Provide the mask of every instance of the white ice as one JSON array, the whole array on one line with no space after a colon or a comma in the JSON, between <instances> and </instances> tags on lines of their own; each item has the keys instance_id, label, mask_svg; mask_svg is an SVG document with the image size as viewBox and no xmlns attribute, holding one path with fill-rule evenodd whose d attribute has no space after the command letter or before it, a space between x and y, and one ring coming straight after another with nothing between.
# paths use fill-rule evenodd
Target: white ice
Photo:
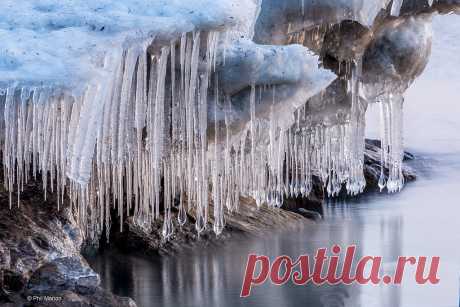
<instances>
[{"instance_id":1,"label":"white ice","mask_svg":"<svg viewBox=\"0 0 460 307\"><path fill-rule=\"evenodd\" d=\"M190 1L170 0L143 1L139 0L116 1L102 0L91 1L79 0L75 1L65 0L1 0L0 5L0 37L2 41L0 48L0 84L15 82L23 84L37 84L46 83L68 86L76 82L96 77L104 78L103 62L106 55L113 50L131 45L138 41L152 41L155 36L161 36L165 39L170 39L186 32L224 28L237 29L249 31L256 9L255 4L250 1L227 0L223 1L201 0Z\"/></svg>"},{"instance_id":2,"label":"white ice","mask_svg":"<svg viewBox=\"0 0 460 307\"><path fill-rule=\"evenodd\" d=\"M279 46L253 43L256 21L266 18L258 0L224 0L90 1L21 1L3 0L0 5L0 105L4 114L0 126L6 189L20 191L31 175L42 174L44 189L50 183L62 200L65 193L69 196L79 222L90 238L97 238L105 227L110 227L110 206L116 206L121 221L133 211L136 222L148 229L154 219L164 216L163 235L166 240L175 232L170 209L179 200L178 225L186 223L186 212L195 214L197 233L207 228L213 213L214 231L219 235L225 224L224 213L238 210L240 195L253 197L259 205L281 206L284 197L310 194L313 174L321 177L329 195L337 195L344 184L352 195L363 191L365 184L363 173L365 114L367 103L363 98L363 79L360 59L353 67L353 76L344 101L333 100L330 106L323 98L324 91L336 78L335 74L320 67L319 58L301 45ZM382 137L390 146L383 160L393 170L387 185L391 192L401 189L402 101L398 98L385 101L389 109L381 116L388 121ZM376 0L372 2L327 0L334 22L348 18L371 24L377 13L388 2ZM306 1L300 6L311 13L325 10L314 1ZM285 9L298 8L300 3L287 1ZM395 37L404 41L409 30ZM389 53L388 60L392 64L394 54ZM413 46L407 44L409 55Z\"/></svg>"}]
</instances>

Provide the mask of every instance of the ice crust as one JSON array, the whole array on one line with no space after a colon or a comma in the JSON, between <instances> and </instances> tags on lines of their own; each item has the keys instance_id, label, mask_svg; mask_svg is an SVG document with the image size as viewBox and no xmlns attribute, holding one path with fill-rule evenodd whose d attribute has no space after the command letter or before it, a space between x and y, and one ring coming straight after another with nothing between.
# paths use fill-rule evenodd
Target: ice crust
<instances>
[{"instance_id":1,"label":"ice crust","mask_svg":"<svg viewBox=\"0 0 460 307\"><path fill-rule=\"evenodd\" d=\"M93 1L79 0L1 0L0 5L0 83L5 83L67 85L80 81L86 82L91 78L104 78L103 61L105 56L113 50L128 46L138 41L152 41L157 36L167 39L177 37L182 33L200 30L204 31L212 29L230 29L248 32L255 17L256 5L250 1L227 0L223 1L201 0L160 0L150 1L128 0L124 1L102 0Z\"/></svg>"},{"instance_id":2,"label":"ice crust","mask_svg":"<svg viewBox=\"0 0 460 307\"><path fill-rule=\"evenodd\" d=\"M337 196L344 187L351 196L363 192L366 185L363 172L365 113L369 103L381 103L382 172L379 185L391 192L401 191L404 183L402 173L403 92L424 69L431 49L430 12L414 17L400 17L401 10L407 13L407 2L382 0L364 1L231 0L85 1L18 1L3 0L0 5L0 106L3 113L0 126L5 188L10 191L22 190L25 183L41 174L45 191L51 185L61 204L68 195L78 221L90 239L98 239L104 229L110 228L111 210L116 207L121 223L128 215L147 230L160 215L164 216L163 237L168 240L175 231L170 209L177 205L179 226L186 222L188 214L194 214L196 231L200 234L212 220L214 232L220 235L225 225L224 213L238 210L240 196L252 197L261 206L280 207L286 197L307 197L312 189L312 176L320 177L329 196ZM322 68L323 51L319 47L314 53L306 47L321 43L330 30L340 29L345 20L352 20L365 35L349 43L351 58L329 69ZM372 25L386 9L389 18L372 30ZM355 51L353 43L364 44L364 54ZM301 31L295 35L296 45L290 39L298 26Z\"/></svg>"}]
</instances>

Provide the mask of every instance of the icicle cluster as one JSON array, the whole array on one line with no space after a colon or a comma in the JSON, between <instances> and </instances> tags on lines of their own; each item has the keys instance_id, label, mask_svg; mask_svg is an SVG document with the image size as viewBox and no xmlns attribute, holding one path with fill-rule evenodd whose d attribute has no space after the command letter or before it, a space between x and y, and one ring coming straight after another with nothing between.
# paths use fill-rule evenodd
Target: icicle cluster
<instances>
[{"instance_id":1,"label":"icicle cluster","mask_svg":"<svg viewBox=\"0 0 460 307\"><path fill-rule=\"evenodd\" d=\"M404 185L404 177L402 171L403 158L404 154L403 143L403 98L401 94L388 94L383 97L379 103L380 107L381 143L381 172L378 184L381 191L386 187L389 192L392 193L401 191ZM384 168L389 170L388 176L385 176L384 172Z\"/></svg>"},{"instance_id":2,"label":"icicle cluster","mask_svg":"<svg viewBox=\"0 0 460 307\"><path fill-rule=\"evenodd\" d=\"M214 158L210 157L214 210L215 217L218 222L217 233L221 230L224 206L230 212L238 208L238 196L242 195L254 198L258 206L265 203L271 207L280 207L285 197L307 197L313 188L312 177L317 176L322 180L330 197L338 195L345 186L349 194L354 195L362 193L366 185L363 170L364 162L365 112L367 105L360 95L361 64L355 63L349 93L352 104L351 112L340 112L336 115L339 125L314 124L307 104L295 112L295 123L287 129L282 129L275 117L276 87L273 87L273 101L268 122L256 118L256 105L261 96L256 93L266 90L265 86L252 86L250 94L250 121L244 133L236 140L230 141L228 122L226 135L216 135ZM227 139L225 145L218 145L218 139Z\"/></svg>"},{"instance_id":3,"label":"icicle cluster","mask_svg":"<svg viewBox=\"0 0 460 307\"><path fill-rule=\"evenodd\" d=\"M4 116L1 122L1 147L3 155L4 179L7 190L21 192L29 177L41 174L45 192L49 185L53 191L57 189L60 205L65 194L69 195L72 206L80 224L90 238L96 238L103 232L104 226L110 228L110 210L117 207L122 226L124 217L133 215L140 224L148 225L160 216L160 211L165 211L165 225L162 234L167 238L172 234L171 211L176 195L180 195L179 224L184 224L186 220L185 208L191 209L196 203L197 229L200 233L206 227L208 202L207 115L207 96L211 71L215 67L217 46L219 37L219 32L182 34L181 40L163 48L159 54L148 52L148 44L135 45L121 52L115 52L106 58L105 66L115 68L111 78L90 83L82 95L75 96L49 88L12 85L0 94L0 101ZM200 55L201 40L207 40L207 53ZM203 57L208 66L204 72L198 69Z\"/></svg>"},{"instance_id":4,"label":"icicle cluster","mask_svg":"<svg viewBox=\"0 0 460 307\"><path fill-rule=\"evenodd\" d=\"M177 224L181 226L187 222L187 213L195 215L197 233L202 233L212 220L214 233L221 234L225 225L224 213L238 210L240 195L253 197L259 206L280 207L286 197L308 196L312 188L312 176L318 176L323 182L329 195L338 195L344 185L350 194L355 195L363 191L366 183L363 175L365 115L366 104L360 97L361 64L354 65L349 88L351 111L337 114L339 125L313 125L307 106L295 111L295 124L287 129L281 128L275 117L276 87L272 87L273 99L268 123L256 117L257 92L267 88L253 85L250 90L250 120L244 132L236 138L230 134L230 118L226 111L223 125L218 112L231 100L219 92L218 76L215 70L220 32L188 32L158 52L149 51L150 44L137 44L119 52L114 52L105 59L104 68L113 69L112 77L89 84L82 95L69 95L66 91L42 87L10 86L0 94L0 103L4 116L0 122L5 188L20 192L27 181L41 173L45 194L48 187L57 193L60 206L67 194L80 224L90 239L97 239L105 228L109 234L111 209L116 208L122 225L127 216L133 217L138 224L149 229L153 221L163 215L162 235L167 240L175 232L171 209L177 207ZM401 189L403 183L401 169L402 143L402 98L389 96L389 101L382 103L383 163L390 168L389 181L384 183L390 192ZM214 139L208 145L208 123L214 125Z\"/></svg>"}]
</instances>

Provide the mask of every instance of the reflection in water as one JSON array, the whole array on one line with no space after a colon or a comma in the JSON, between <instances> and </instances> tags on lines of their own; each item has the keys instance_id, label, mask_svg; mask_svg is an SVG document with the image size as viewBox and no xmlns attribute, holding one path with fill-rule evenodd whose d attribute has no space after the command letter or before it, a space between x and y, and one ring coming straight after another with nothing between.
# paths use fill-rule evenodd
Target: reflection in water
<instances>
[{"instance_id":1,"label":"reflection in water","mask_svg":"<svg viewBox=\"0 0 460 307\"><path fill-rule=\"evenodd\" d=\"M436 33L433 51L433 57L425 75L420 78L408 93L406 107L406 143L428 153L416 161L419 180L397 195L380 194L363 196L356 200L329 203L323 208L325 217L323 222L289 234L274 234L262 239L230 242L225 246L214 249L199 250L174 257L161 257L150 259L108 251L90 262L94 269L100 273L105 287L119 295L133 297L140 307L160 306L171 307L243 306L270 307L291 306L320 307L459 307L460 242L458 196L460 177L460 141L458 137L460 112L457 89L460 82L459 58L460 38L460 16L446 16L436 20L434 26ZM302 254L314 254L317 248L330 247L335 244L344 245L357 244L358 256L365 255L383 256L385 264L380 275L393 272L394 264L399 256L441 256L440 284L433 286L417 286L413 280L414 272L407 271L402 286L333 286L315 287L310 285L297 287L290 284L279 287L267 284L253 289L251 297L244 299L239 298L246 261L249 253L266 254L272 258L285 254L295 258ZM369 128L368 134L379 130L377 125ZM379 120L367 120L370 124Z\"/></svg>"},{"instance_id":2,"label":"reflection in water","mask_svg":"<svg viewBox=\"0 0 460 307\"><path fill-rule=\"evenodd\" d=\"M104 286L117 294L133 297L140 306L200 306L292 306L331 307L348 306L352 307L363 306L385 306L400 307L399 288L385 287L379 296L385 300L373 302L368 298L363 297L363 289L359 286L324 286L318 287L313 285L295 286L289 283L281 287L268 284L254 288L251 297L244 299L239 298L246 260L249 253L266 254L272 259L279 255L288 255L295 258L303 254L315 255L317 249L324 247L330 248L333 243L343 246L357 244L356 259L366 254L364 247L367 223L359 218L350 220L352 212L348 204L328 204L325 209L328 217L322 224L309 226L295 233L275 234L268 239L255 239L232 242L225 246L216 249L195 251L174 257L160 257L154 260L110 251L92 261L93 268L101 273ZM382 217L379 226L380 238L376 238L378 248L385 259L394 262L401 253L401 233L403 225L401 218L395 217ZM342 220L342 224L337 224L337 219Z\"/></svg>"},{"instance_id":3,"label":"reflection in water","mask_svg":"<svg viewBox=\"0 0 460 307\"><path fill-rule=\"evenodd\" d=\"M458 278L460 253L458 225L458 219L448 216L444 212L458 212L458 202L455 195L460 177L460 164L457 155L453 158L440 157L436 164L430 161L429 165L436 165L436 171L429 176L423 176L415 183L410 185L400 194L390 196L386 194L367 195L355 200L327 203L324 207L324 221L290 233L273 234L264 238L235 240L222 247L195 250L174 257L170 256L151 258L121 254L110 250L90 261L94 269L100 273L105 287L117 294L133 297L140 307L157 306L173 307L240 306L269 307L273 306L346 307L458 307ZM314 255L318 248L331 248L335 243L342 246L357 245L356 259L363 256L383 256L384 263L380 276L387 274L393 275L398 256L441 256L440 276L441 284L422 286L414 284L414 271L407 270L402 286L357 286L316 286L312 285L298 286L288 283L280 287L268 284L253 288L250 298L239 298L248 253L265 254L272 259L280 255L288 255L295 258L303 254ZM421 175L428 173L430 168L426 166L426 160L420 158L416 167ZM436 210L436 205L442 205L444 210ZM441 193L444 202L437 204Z\"/></svg>"}]
</instances>

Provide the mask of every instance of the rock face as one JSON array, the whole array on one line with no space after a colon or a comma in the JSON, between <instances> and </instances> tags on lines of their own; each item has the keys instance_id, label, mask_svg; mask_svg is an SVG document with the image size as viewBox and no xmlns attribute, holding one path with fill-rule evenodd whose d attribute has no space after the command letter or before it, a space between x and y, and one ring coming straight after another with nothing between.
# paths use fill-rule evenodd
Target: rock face
<instances>
[{"instance_id":1,"label":"rock face","mask_svg":"<svg viewBox=\"0 0 460 307\"><path fill-rule=\"evenodd\" d=\"M310 190L313 171L319 170L322 181L331 183L327 190L330 196L338 193L346 180L349 195L361 193L364 187L363 162L365 112L369 103L381 103L388 130L396 135L386 137L390 143L387 161L394 166L388 190L398 190L402 187L401 148L403 92L424 69L431 49L430 17L436 12L456 9L459 1L326 0L322 1L304 0L222 0L212 6L209 0L177 1L138 1L100 7L97 1L74 1L68 6L53 0L54 5L37 7L28 2L15 5L13 0L5 0L0 3L0 24L7 34L0 63L0 102L4 115L0 119L1 146L6 185L11 190L25 182L31 171L43 174L44 185L48 184L47 175L52 169L56 190L72 195L72 208L87 235L96 239L110 224L110 201L119 201L117 218L135 217L148 222L159 217L163 199L168 211L178 194L188 195L191 203L196 204L197 228L200 233L208 221L209 195L215 203L214 218L217 235L222 230L223 208L234 210L241 195L253 195L259 203L267 200L270 206L280 207L282 198L299 189L306 197ZM82 59L91 60L88 69L94 78L84 79L82 87L66 83L65 75L75 75L85 64ZM39 45L51 53L29 52L31 40L39 52ZM64 89L55 83L45 83L52 78L64 83ZM126 12L126 19L118 20L120 11ZM160 190L164 181L169 188ZM115 33L125 33L115 40ZM31 86L33 79L41 84ZM283 179L283 172L292 174ZM165 224L170 225L168 212ZM43 71L47 76L33 74Z\"/></svg>"},{"instance_id":2,"label":"rock face","mask_svg":"<svg viewBox=\"0 0 460 307\"><path fill-rule=\"evenodd\" d=\"M58 210L56 199L52 196L47 201L43 201L43 192L37 180L25 186L19 205L14 197L11 210L9 206L9 195L4 189L0 189L0 265L0 306L136 306L131 299L114 296L101 288L99 276L91 269L81 253L84 242L81 229L79 229L67 205ZM173 239L167 242L163 241L161 235L162 220L157 220L150 231L145 230L131 219L125 222L125 228L123 232L114 227L111 234L112 242L129 247L147 254L172 253L191 246L217 244L236 234L241 235L245 234L260 235L270 230L300 227L309 221L298 214L282 210L258 209L254 201L242 198L239 212L227 217L227 230L217 238L210 228L198 238L193 224L187 222L180 231L178 226ZM191 213L188 218L192 220L195 216Z\"/></svg>"},{"instance_id":3,"label":"rock face","mask_svg":"<svg viewBox=\"0 0 460 307\"><path fill-rule=\"evenodd\" d=\"M83 242L82 231L77 227L68 207L58 210L56 199L52 198L44 202L42 188L35 182L25 186L18 205L16 198L11 204L13 208L9 209L8 193L1 189L0 196L0 305L11 306L135 306L130 299L116 297L99 287L100 281L99 277L89 266L80 253Z\"/></svg>"},{"instance_id":4,"label":"rock face","mask_svg":"<svg viewBox=\"0 0 460 307\"><path fill-rule=\"evenodd\" d=\"M241 30L232 33L224 52L216 50L221 41L216 37L208 36L207 63L200 58L200 37L187 32L189 28L177 29L147 49L119 53L118 76L113 76L113 92L95 94L88 90L85 96L119 97L108 100L103 112L98 99L81 100L82 105L68 110L57 98L32 119L41 128L32 131L27 123L32 121L22 107L34 110L48 99L48 93L35 90L23 91L14 87L0 93L0 104L5 115L0 124L1 140L7 185L16 186L30 169L26 168L15 178L16 168L30 162L30 156L40 161L40 171L44 173L57 166L61 191L74 188L66 185L69 161L73 167L73 179L81 183L88 183L93 165L104 171L98 174L104 180L92 181L90 201L107 191L107 199L77 203L73 209L65 202L59 211L55 196L43 202L43 192L37 180L24 186L20 203L4 189L0 190L0 303L13 306L29 305L44 306L134 306L130 299L116 297L100 288L100 277L91 269L81 254L84 239L74 215L91 220L110 219L110 208L91 206L111 201L110 196L123 198L132 186L123 191L123 181L136 166L139 174L153 161L147 159L134 163L124 159L138 149L137 158L149 156L154 149L155 165L146 176L136 180L134 190L154 186L156 195L144 200L146 212L155 198L155 208L147 217L166 212L160 201L161 179L165 172L159 171L163 156L172 153L157 151L181 142L185 131L198 148L226 143L228 138L246 134L254 116L261 121L260 143L265 145L260 152L265 152L269 131L267 123L273 117L274 129L306 128L344 124L347 114L355 112L357 125L361 110L353 110L353 104L376 102L383 91L402 93L423 70L427 62L431 46L430 17L435 12L446 13L459 8L460 2L455 0L438 0L431 7L427 1L406 0L394 15L395 1L385 0L359 1L334 1L263 0L258 20L250 20L256 11L256 0L236 3L250 3ZM186 214L190 223L177 225L178 206L169 200L175 233L165 242L162 235L163 218L158 218L147 228L131 217L117 225L119 216L132 209L120 206L112 221L111 242L125 248L149 254L170 254L191 246L217 244L232 236L243 235L262 235L274 229L287 228L294 229L321 217L321 205L327 194L319 179L313 178L313 191L309 198L286 199L281 209L258 208L255 201L241 197L239 211L225 212L226 231L216 238L212 230L214 204L210 201L200 214L194 207ZM369 140L366 145L364 172L369 191L377 189L381 173L380 143ZM176 109L187 126L176 126L167 121L171 102L175 94L188 99L187 106L198 110ZM198 237L194 223L206 209L208 227ZM201 87L203 67L209 69L207 77L217 83L213 88ZM191 172L196 165L190 163L188 173L190 190L184 192L191 194L197 175ZM186 158L192 161L208 161L197 153L193 147ZM171 164L167 172L178 169L182 172L176 178L185 179L184 165ZM415 174L408 168L403 168L402 173L405 181L415 180ZM186 72L187 78L182 77L180 91L173 93L172 83ZM209 94L208 109L196 103L195 96L205 97ZM300 124L299 109L302 105L311 118ZM159 50L172 36L182 43ZM177 132L166 144L163 133L170 130ZM80 199L86 199L88 190L77 189ZM65 156L67 145L71 145L71 160ZM214 162L219 160L219 151L215 150ZM79 142L64 143L76 136ZM113 161L124 162L116 166L108 165ZM208 181L203 179L201 187L208 187ZM208 166L203 163L201 173L205 173ZM182 58L176 59L178 51L183 51ZM136 104L127 106L136 95ZM185 87L183 79L193 79ZM267 165L262 163L259 170L265 171ZM194 120L184 117L193 112ZM42 301L46 297L60 301ZM215 29L214 24L201 30ZM142 190L141 196L153 194ZM263 91L266 86L272 87L272 91ZM223 136L224 125L229 135ZM211 64L218 67L211 73ZM12 102L20 100L19 108ZM204 130L196 134L197 126ZM382 171L388 178L388 168ZM94 157L95 149L102 150ZM216 173L216 184L221 175ZM144 183L145 178L155 178ZM245 146L238 152L245 153ZM67 129L60 126L69 123Z\"/></svg>"},{"instance_id":5,"label":"rock face","mask_svg":"<svg viewBox=\"0 0 460 307\"><path fill-rule=\"evenodd\" d=\"M309 219L317 220L321 219L322 211L322 204L327 196L325 188L319 179L316 178L314 182L314 189L309 198L303 198L289 199L285 200L282 208L299 214ZM381 189L378 184L381 174L381 166L380 162L381 148L381 142L378 140L374 140L366 139L365 150L364 173L367 184L365 192L368 193L377 192ZM410 182L415 181L417 177L415 171L405 163L402 169L405 182ZM405 151L404 156L404 161L409 161L414 159L413 155ZM389 172L388 168L384 167L383 172L385 181L388 180L388 176ZM346 193L343 190L339 197L347 198Z\"/></svg>"},{"instance_id":6,"label":"rock face","mask_svg":"<svg viewBox=\"0 0 460 307\"><path fill-rule=\"evenodd\" d=\"M71 306L135 306L134 302L128 298L117 297L101 289L99 276L91 269L81 254L84 239L66 203L59 211L57 207L57 200L52 196L47 201L43 200L42 189L36 181L25 186L19 205L13 196L12 209L9 208L9 194L2 189L0 193L0 267L0 303L6 306ZM305 224L321 218L321 208L326 194L320 180L315 180L313 192L308 199L286 199L282 209L270 209L265 206L258 208L253 199L241 198L239 211L225 216L226 228L222 235L216 237L212 230L212 220L210 220L209 228L198 236L193 223L186 223L182 228L177 225L177 207L173 207L173 218L175 225L175 232L169 241L164 241L161 235L162 219L157 220L151 228L147 229L129 219L124 222L124 228L122 233L118 227L113 227L111 233L111 242L119 247L152 255L157 254L171 254L192 247L220 244L231 237L247 235L261 236L275 230L299 230ZM380 173L380 142L368 140L366 144L365 172L369 191L376 189ZM404 167L404 174L406 181L414 180L415 176L409 167ZM188 213L188 219L193 222L195 216L193 211ZM406 159L412 159L411 154L406 154ZM210 210L214 209L211 203Z\"/></svg>"},{"instance_id":7,"label":"rock face","mask_svg":"<svg viewBox=\"0 0 460 307\"><path fill-rule=\"evenodd\" d=\"M365 161L365 175L367 183L367 191L370 191L379 189L378 182L380 177L381 169L380 163L381 145L380 141L376 140L366 140ZM405 182L410 182L416 180L416 174L414 170L407 165L403 165L403 169L402 169ZM416 158L410 153L406 152L404 154L404 161L410 161ZM384 169L385 180L389 179L388 178L388 169Z\"/></svg>"},{"instance_id":8,"label":"rock face","mask_svg":"<svg viewBox=\"0 0 460 307\"><path fill-rule=\"evenodd\" d=\"M188 212L188 218L189 222L180 227L177 222L177 207L173 212L172 217L175 231L168 241L164 240L161 234L161 229L163 225L163 218L155 221L152 227L148 229L139 225L131 218L124 222L124 232L113 231L111 241L115 245L123 250L130 251L139 251L143 254L173 254L185 249L199 246L204 247L210 245L217 245L223 243L231 237L240 236L260 236L276 230L297 230L307 223L311 223L311 221L297 213L281 209L270 209L265 206L258 208L254 200L247 198L240 198L240 206L237 212L225 214L225 220L226 224L224 232L220 235L216 236L212 228L212 218L206 230L198 235L194 225L195 217L195 212ZM211 203L210 210L214 209Z\"/></svg>"},{"instance_id":9,"label":"rock face","mask_svg":"<svg viewBox=\"0 0 460 307\"><path fill-rule=\"evenodd\" d=\"M194 226L195 218L194 212L189 212L188 217L189 222L181 227L177 224L177 206L173 208L172 219L174 223L175 233L168 241L162 240L161 231L164 222L163 218L158 219L150 229L137 224L132 217L125 221L123 227L123 232L119 232L117 226L111 234L110 242L126 252L139 251L143 254L157 255L162 254L173 254L188 248L220 244L232 237L239 236L261 236L276 230L288 230L292 231L301 229L303 225L322 219L322 205L327 197L327 193L320 180L316 178L312 192L308 198L294 198L286 199L281 209L271 208L264 206L258 208L254 200L249 198L240 198L240 206L238 212L225 214L226 225L225 230L219 237L212 232L212 217L208 229L198 236ZM367 183L366 192L373 192L379 190L378 182L381 174L380 157L381 152L379 140L366 140L365 161L365 166L364 170ZM404 164L403 173L406 182L416 181L416 173L408 166ZM405 152L405 161L414 159L413 155ZM384 168L385 181L388 177L388 169ZM345 191L338 197L346 197ZM214 209L211 203L210 210Z\"/></svg>"}]
</instances>

